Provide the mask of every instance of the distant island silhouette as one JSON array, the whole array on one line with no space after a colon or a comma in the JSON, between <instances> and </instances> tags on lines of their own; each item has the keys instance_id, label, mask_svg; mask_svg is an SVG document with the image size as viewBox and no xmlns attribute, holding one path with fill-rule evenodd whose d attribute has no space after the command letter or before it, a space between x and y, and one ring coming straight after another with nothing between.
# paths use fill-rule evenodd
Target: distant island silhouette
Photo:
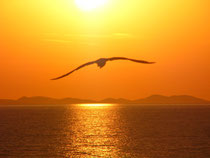
<instances>
[{"instance_id":1,"label":"distant island silhouette","mask_svg":"<svg viewBox=\"0 0 210 158\"><path fill-rule=\"evenodd\" d=\"M6 99L0 99L0 105L42 105L69 104L76 104L95 103L107 103L126 104L209 104L210 106L210 101L191 96L187 95L166 96L159 95L153 95L142 99L132 100L131 100L120 98L119 99L109 98L102 100L99 101L82 99L72 98L68 98L58 99L47 97L40 96L30 97L22 97L16 100Z\"/></svg>"}]
</instances>

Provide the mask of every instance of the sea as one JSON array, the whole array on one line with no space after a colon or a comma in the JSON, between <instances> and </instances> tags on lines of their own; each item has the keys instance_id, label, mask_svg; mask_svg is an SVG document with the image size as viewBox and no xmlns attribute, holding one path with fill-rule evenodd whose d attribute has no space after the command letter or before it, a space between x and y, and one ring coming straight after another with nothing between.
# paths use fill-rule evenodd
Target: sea
<instances>
[{"instance_id":1,"label":"sea","mask_svg":"<svg viewBox=\"0 0 210 158\"><path fill-rule=\"evenodd\" d=\"M108 158L210 158L210 105L139 105L117 104L74 104L70 105L0 105L0 158L49 158L99 158L103 157Z\"/></svg>"}]
</instances>

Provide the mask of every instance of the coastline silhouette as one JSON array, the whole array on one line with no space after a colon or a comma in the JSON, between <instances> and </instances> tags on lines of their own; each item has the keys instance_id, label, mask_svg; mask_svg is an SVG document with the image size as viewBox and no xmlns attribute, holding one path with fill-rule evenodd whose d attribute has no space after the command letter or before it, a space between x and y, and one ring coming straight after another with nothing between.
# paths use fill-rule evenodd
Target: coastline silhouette
<instances>
[{"instance_id":1,"label":"coastline silhouette","mask_svg":"<svg viewBox=\"0 0 210 158\"><path fill-rule=\"evenodd\" d=\"M97 103L102 104L106 103L111 104L132 104L155 105L164 105L162 104L169 105L196 105L210 105L210 101L200 98L194 96L186 95L175 95L171 96L157 95L152 95L147 97L133 100L122 98L106 98L102 100L86 99L82 99L69 97L65 98L54 98L42 96L24 97L22 97L18 99L0 99L0 105L51 105L76 104L95 104L93 103L99 104Z\"/></svg>"},{"instance_id":2,"label":"coastline silhouette","mask_svg":"<svg viewBox=\"0 0 210 158\"><path fill-rule=\"evenodd\" d=\"M153 64L156 62L150 62L142 60L138 60L124 57L112 57L110 58L101 58L97 60L89 62L88 62L84 64L69 72L68 73L58 77L51 79L52 80L57 80L65 77L69 75L75 71L76 71L86 66L93 64L97 64L97 66L101 68L105 66L107 61L122 60L128 60L134 62L145 64Z\"/></svg>"}]
</instances>

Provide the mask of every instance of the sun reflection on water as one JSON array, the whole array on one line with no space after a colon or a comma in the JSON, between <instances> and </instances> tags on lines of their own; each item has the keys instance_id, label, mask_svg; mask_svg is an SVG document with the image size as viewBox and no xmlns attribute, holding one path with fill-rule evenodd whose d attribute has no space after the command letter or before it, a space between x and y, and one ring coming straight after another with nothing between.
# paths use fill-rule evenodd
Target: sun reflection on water
<instances>
[{"instance_id":1,"label":"sun reflection on water","mask_svg":"<svg viewBox=\"0 0 210 158\"><path fill-rule=\"evenodd\" d=\"M88 107L108 107L116 105L114 104L109 104L101 103L103 104L99 103L92 103L90 104L78 104L79 106Z\"/></svg>"},{"instance_id":2,"label":"sun reflection on water","mask_svg":"<svg viewBox=\"0 0 210 158\"><path fill-rule=\"evenodd\" d=\"M71 149L67 146L65 150L70 152L65 153L67 157L72 156L77 157L115 157L119 151L117 147L118 143L117 134L118 136L119 122L116 120L119 120L118 116L118 112L113 110L115 104L104 104L95 103L91 104L76 104L76 107L74 107L72 113L67 116L74 116L74 118L70 117L69 124L68 128L69 128L71 134L67 135L67 142L71 142L68 146L71 146ZM72 147L75 150L72 153Z\"/></svg>"}]
</instances>

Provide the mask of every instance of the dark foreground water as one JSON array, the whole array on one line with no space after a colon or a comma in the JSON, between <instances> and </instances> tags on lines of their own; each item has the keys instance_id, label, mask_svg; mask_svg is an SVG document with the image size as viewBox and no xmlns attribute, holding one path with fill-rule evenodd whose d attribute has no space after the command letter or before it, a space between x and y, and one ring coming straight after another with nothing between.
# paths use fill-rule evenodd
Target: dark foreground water
<instances>
[{"instance_id":1,"label":"dark foreground water","mask_svg":"<svg viewBox=\"0 0 210 158\"><path fill-rule=\"evenodd\" d=\"M146 158L210 158L210 106L161 106L156 105L152 106L116 105L98 106L86 105L63 105L51 106L0 106L0 157L25 157L29 158L38 157L117 157Z\"/></svg>"}]
</instances>

